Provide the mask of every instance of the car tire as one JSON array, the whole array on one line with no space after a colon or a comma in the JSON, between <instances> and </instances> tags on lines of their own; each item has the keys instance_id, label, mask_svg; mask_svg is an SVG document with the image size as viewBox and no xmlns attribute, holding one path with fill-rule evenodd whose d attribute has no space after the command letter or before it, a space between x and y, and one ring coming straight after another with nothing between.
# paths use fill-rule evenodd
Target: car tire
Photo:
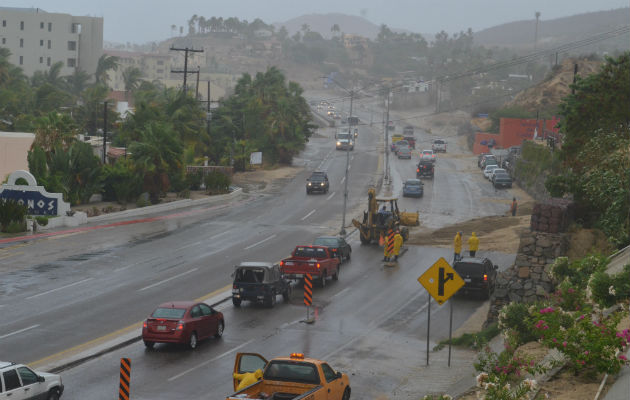
<instances>
[{"instance_id":1,"label":"car tire","mask_svg":"<svg viewBox=\"0 0 630 400\"><path fill-rule=\"evenodd\" d=\"M234 298L233 296L232 301L234 306L236 307L240 307L241 305L242 299Z\"/></svg>"},{"instance_id":2,"label":"car tire","mask_svg":"<svg viewBox=\"0 0 630 400\"><path fill-rule=\"evenodd\" d=\"M48 393L47 400L59 400L60 398L59 390L56 388L52 388Z\"/></svg>"},{"instance_id":3,"label":"car tire","mask_svg":"<svg viewBox=\"0 0 630 400\"><path fill-rule=\"evenodd\" d=\"M307 195L311 193L307 188L306 193Z\"/></svg>"},{"instance_id":4,"label":"car tire","mask_svg":"<svg viewBox=\"0 0 630 400\"><path fill-rule=\"evenodd\" d=\"M144 344L147 349L153 349L155 344L155 342L148 341L144 341Z\"/></svg>"},{"instance_id":5,"label":"car tire","mask_svg":"<svg viewBox=\"0 0 630 400\"><path fill-rule=\"evenodd\" d=\"M351 259L351 250L350 250L347 255L346 260L346 261L350 261Z\"/></svg>"},{"instance_id":6,"label":"car tire","mask_svg":"<svg viewBox=\"0 0 630 400\"><path fill-rule=\"evenodd\" d=\"M222 337L224 329L225 326L223 321L219 321L217 328L216 334L213 336L218 339Z\"/></svg>"},{"instance_id":7,"label":"car tire","mask_svg":"<svg viewBox=\"0 0 630 400\"><path fill-rule=\"evenodd\" d=\"M290 300L290 289L288 288L282 293L283 299L285 302L289 302Z\"/></svg>"},{"instance_id":8,"label":"car tire","mask_svg":"<svg viewBox=\"0 0 630 400\"><path fill-rule=\"evenodd\" d=\"M323 288L326 286L326 270L322 271L322 275L321 275L319 283L320 283L320 287Z\"/></svg>"},{"instance_id":9,"label":"car tire","mask_svg":"<svg viewBox=\"0 0 630 400\"><path fill-rule=\"evenodd\" d=\"M196 348L198 344L198 340L196 332L193 331L190 336L188 345L191 349L195 349Z\"/></svg>"},{"instance_id":10,"label":"car tire","mask_svg":"<svg viewBox=\"0 0 630 400\"><path fill-rule=\"evenodd\" d=\"M338 281L339 277L339 275L340 269L338 268L333 275L332 278L334 281Z\"/></svg>"},{"instance_id":11,"label":"car tire","mask_svg":"<svg viewBox=\"0 0 630 400\"><path fill-rule=\"evenodd\" d=\"M265 300L265 304L268 308L272 308L275 306L276 300L276 296L275 292L272 292Z\"/></svg>"},{"instance_id":12,"label":"car tire","mask_svg":"<svg viewBox=\"0 0 630 400\"><path fill-rule=\"evenodd\" d=\"M351 392L350 387L346 387L346 389L344 391L342 398L342 400L349 400L350 398Z\"/></svg>"}]
</instances>

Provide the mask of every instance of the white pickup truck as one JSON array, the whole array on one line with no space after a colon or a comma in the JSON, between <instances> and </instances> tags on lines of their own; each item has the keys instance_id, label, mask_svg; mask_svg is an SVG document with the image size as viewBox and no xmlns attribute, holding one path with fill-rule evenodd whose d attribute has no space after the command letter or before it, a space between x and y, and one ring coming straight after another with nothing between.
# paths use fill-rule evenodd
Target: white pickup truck
<instances>
[{"instance_id":1,"label":"white pickup truck","mask_svg":"<svg viewBox=\"0 0 630 400\"><path fill-rule=\"evenodd\" d=\"M434 153L441 152L447 153L446 152L447 144L445 143L447 142L442 139L434 139L432 145L432 149Z\"/></svg>"}]
</instances>

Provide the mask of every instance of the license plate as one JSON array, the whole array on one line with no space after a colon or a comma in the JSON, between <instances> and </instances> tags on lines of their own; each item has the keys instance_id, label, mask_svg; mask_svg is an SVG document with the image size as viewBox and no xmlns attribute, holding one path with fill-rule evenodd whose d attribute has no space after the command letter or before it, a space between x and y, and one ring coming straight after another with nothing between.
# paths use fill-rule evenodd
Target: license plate
<instances>
[{"instance_id":1,"label":"license plate","mask_svg":"<svg viewBox=\"0 0 630 400\"><path fill-rule=\"evenodd\" d=\"M157 325L157 330L160 331L164 331L166 330L166 326L162 325L158 326Z\"/></svg>"},{"instance_id":2,"label":"license plate","mask_svg":"<svg viewBox=\"0 0 630 400\"><path fill-rule=\"evenodd\" d=\"M296 274L295 277L298 278L302 278L305 276L302 274Z\"/></svg>"},{"instance_id":3,"label":"license plate","mask_svg":"<svg viewBox=\"0 0 630 400\"><path fill-rule=\"evenodd\" d=\"M239 293L239 289L232 289L232 293L234 294L238 294Z\"/></svg>"},{"instance_id":4,"label":"license plate","mask_svg":"<svg viewBox=\"0 0 630 400\"><path fill-rule=\"evenodd\" d=\"M471 279L470 278L466 278L465 277L464 282L469 283L471 282Z\"/></svg>"}]
</instances>

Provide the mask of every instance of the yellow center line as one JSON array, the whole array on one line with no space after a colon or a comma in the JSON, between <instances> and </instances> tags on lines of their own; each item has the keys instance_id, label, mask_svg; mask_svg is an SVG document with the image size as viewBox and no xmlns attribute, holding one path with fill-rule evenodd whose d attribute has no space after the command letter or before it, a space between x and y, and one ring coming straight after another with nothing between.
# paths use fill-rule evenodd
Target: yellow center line
<instances>
[{"instance_id":1,"label":"yellow center line","mask_svg":"<svg viewBox=\"0 0 630 400\"><path fill-rule=\"evenodd\" d=\"M0 259L4 259L16 256L23 254L25 253L21 251L20 252L16 252L11 254L7 254L0 256Z\"/></svg>"},{"instance_id":2,"label":"yellow center line","mask_svg":"<svg viewBox=\"0 0 630 400\"><path fill-rule=\"evenodd\" d=\"M7 251L23 247L32 244L29 242L25 243L21 243L10 246L5 247L0 249L0 253L5 252L9 252Z\"/></svg>"},{"instance_id":3,"label":"yellow center line","mask_svg":"<svg viewBox=\"0 0 630 400\"><path fill-rule=\"evenodd\" d=\"M66 234L62 234L58 235L50 236L46 238L43 239L45 240L56 240L58 239L70 237L76 235L82 234L88 232L81 231L79 232L74 232Z\"/></svg>"},{"instance_id":4,"label":"yellow center line","mask_svg":"<svg viewBox=\"0 0 630 400\"><path fill-rule=\"evenodd\" d=\"M98 344L101 344L111 340L116 337L132 332L134 330L140 330L144 321L142 320L108 334L81 344L32 362L26 363L36 370L38 366L44 365L49 362L62 359L63 356L76 354ZM195 301L200 301L214 296L229 289L232 285L230 284L223 287L196 299Z\"/></svg>"}]
</instances>

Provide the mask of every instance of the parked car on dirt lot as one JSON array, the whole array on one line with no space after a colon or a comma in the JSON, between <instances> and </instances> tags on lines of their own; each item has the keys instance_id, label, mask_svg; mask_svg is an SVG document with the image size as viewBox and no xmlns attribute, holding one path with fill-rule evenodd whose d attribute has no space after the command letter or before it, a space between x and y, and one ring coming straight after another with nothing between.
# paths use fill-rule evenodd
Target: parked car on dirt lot
<instances>
[{"instance_id":1,"label":"parked car on dirt lot","mask_svg":"<svg viewBox=\"0 0 630 400\"><path fill-rule=\"evenodd\" d=\"M453 268L464 281L465 283L457 294L463 294L474 293L479 295L484 298L489 298L495 287L498 266L493 264L488 258L474 257L465 257L454 263Z\"/></svg>"},{"instance_id":2,"label":"parked car on dirt lot","mask_svg":"<svg viewBox=\"0 0 630 400\"><path fill-rule=\"evenodd\" d=\"M480 163L480 167L482 170L485 169L486 166L491 165L498 165L498 163L494 155L489 154L491 155L484 155L481 160Z\"/></svg>"},{"instance_id":3,"label":"parked car on dirt lot","mask_svg":"<svg viewBox=\"0 0 630 400\"><path fill-rule=\"evenodd\" d=\"M197 347L199 341L211 337L221 338L225 325L223 314L215 310L210 306L204 303L189 301L175 301L160 304L152 313L143 324L142 333L142 339L147 348L153 348L155 343L171 343L186 344L193 349Z\"/></svg>"},{"instance_id":4,"label":"parked car on dirt lot","mask_svg":"<svg viewBox=\"0 0 630 400\"><path fill-rule=\"evenodd\" d=\"M432 144L432 148L433 152L437 153L438 152L442 152L446 153L446 141L445 141L442 139L434 139Z\"/></svg>"},{"instance_id":5,"label":"parked car on dirt lot","mask_svg":"<svg viewBox=\"0 0 630 400\"><path fill-rule=\"evenodd\" d=\"M418 179L408 179L404 182L403 189L403 197L423 197L423 192L424 188L423 187L424 185L422 181Z\"/></svg>"},{"instance_id":6,"label":"parked car on dirt lot","mask_svg":"<svg viewBox=\"0 0 630 400\"><path fill-rule=\"evenodd\" d=\"M318 246L324 246L328 248L335 255L339 258L340 263L351 260L351 254L352 250L351 246L343 237L331 236L320 236L314 240L313 245Z\"/></svg>"},{"instance_id":7,"label":"parked car on dirt lot","mask_svg":"<svg viewBox=\"0 0 630 400\"><path fill-rule=\"evenodd\" d=\"M491 171L488 179L492 182L494 182L494 178L496 174L507 173L507 171L506 170L501 168L498 165L497 168L495 168Z\"/></svg>"},{"instance_id":8,"label":"parked car on dirt lot","mask_svg":"<svg viewBox=\"0 0 630 400\"><path fill-rule=\"evenodd\" d=\"M486 179L490 179L491 174L494 169L498 169L500 167L497 165L488 165L484 168L483 173L483 174Z\"/></svg>"},{"instance_id":9,"label":"parked car on dirt lot","mask_svg":"<svg viewBox=\"0 0 630 400\"><path fill-rule=\"evenodd\" d=\"M495 175L492 182L494 187L497 188L504 187L511 188L512 186L512 179L509 174L505 173L501 173Z\"/></svg>"},{"instance_id":10,"label":"parked car on dirt lot","mask_svg":"<svg viewBox=\"0 0 630 400\"><path fill-rule=\"evenodd\" d=\"M282 295L285 302L288 302L290 298L291 286L289 281L285 279L277 264L262 262L244 262L236 266L233 275L232 301L235 307L240 307L243 300L262 303L271 308L275 305L277 296Z\"/></svg>"},{"instance_id":11,"label":"parked car on dirt lot","mask_svg":"<svg viewBox=\"0 0 630 400\"><path fill-rule=\"evenodd\" d=\"M61 377L55 374L43 372L35 371L25 365L11 362L0 361L0 399L14 399L18 400L27 399L58 400L64 392L64 387Z\"/></svg>"}]
</instances>

